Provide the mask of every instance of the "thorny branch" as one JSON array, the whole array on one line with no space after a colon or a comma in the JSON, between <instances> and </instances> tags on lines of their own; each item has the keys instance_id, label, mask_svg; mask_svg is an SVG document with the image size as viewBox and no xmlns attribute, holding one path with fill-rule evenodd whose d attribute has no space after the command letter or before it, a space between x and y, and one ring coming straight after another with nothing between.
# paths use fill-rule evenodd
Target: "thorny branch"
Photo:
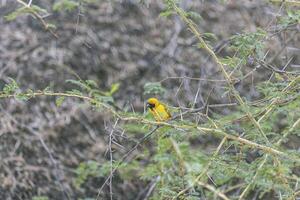
<instances>
[{"instance_id":1,"label":"thorny branch","mask_svg":"<svg viewBox=\"0 0 300 200\"><path fill-rule=\"evenodd\" d=\"M49 31L55 38L58 38L58 35L50 28L49 27L49 26L45 20L44 21L43 17L36 12L31 12L31 14L41 22L45 30ZM16 0L17 2L21 4L25 7L30 8L32 0L30 0L30 1L27 5L24 1L20 0Z\"/></svg>"},{"instance_id":2,"label":"thorny branch","mask_svg":"<svg viewBox=\"0 0 300 200\"><path fill-rule=\"evenodd\" d=\"M110 199L112 200L113 198L112 184L113 172L113 159L112 144L114 139L113 132L114 134L114 129L115 129L119 120L120 119L117 119L114 124L112 130L110 131L109 138L109 142L108 146L109 150L110 164L110 176L109 181L110 195Z\"/></svg>"},{"instance_id":3,"label":"thorny branch","mask_svg":"<svg viewBox=\"0 0 300 200\"><path fill-rule=\"evenodd\" d=\"M224 66L212 49L209 47L202 37L200 32L199 32L197 27L194 23L193 21L188 18L187 17L184 11L180 8L173 2L172 1L174 11L179 15L188 26L192 33L196 36L199 41L201 45L213 59L217 64L221 70L224 76L227 81L227 84L235 98L244 109L247 115L264 138L269 145L270 143L264 132L259 124L248 110L248 106L241 97L236 89L232 83L233 81L227 72Z\"/></svg>"},{"instance_id":4,"label":"thorny branch","mask_svg":"<svg viewBox=\"0 0 300 200\"><path fill-rule=\"evenodd\" d=\"M111 170L110 174L106 179L100 188L99 188L96 200L98 200L99 199L103 189L109 180L111 180L111 179L113 175L116 171L126 160L129 156L130 155L145 141L154 133L158 130L160 126L158 124L156 127L139 140L139 142L131 149L125 154L122 157L118 162L115 167Z\"/></svg>"},{"instance_id":5,"label":"thorny branch","mask_svg":"<svg viewBox=\"0 0 300 200\"><path fill-rule=\"evenodd\" d=\"M110 106L105 104L106 103L97 102L98 104L102 106L108 110L114 115L124 121L134 121L146 124L154 125L158 126L159 125L170 126L168 127L187 129L197 129L202 132L215 134L221 136L225 136L229 139L237 141L240 143L248 145L254 148L257 148L262 150L267 153L275 154L277 155L290 157L281 152L271 147L256 143L246 139L230 134L218 129L189 125L179 125L173 124L166 122L161 122L151 121L143 118L135 117L129 117L123 116L117 112L111 107ZM92 98L87 96L78 95L74 94L49 92L37 92L32 94L28 94L29 97L44 96L57 96L74 97L86 100L90 102L94 102L96 101ZM300 77L298 77L287 86L284 90L285 91L290 87L295 84L296 84L299 78L300 81ZM1 95L0 93L0 98L11 98L16 96L14 95ZM278 98L274 98L274 103L278 102ZM272 107L269 109L273 109Z\"/></svg>"}]
</instances>

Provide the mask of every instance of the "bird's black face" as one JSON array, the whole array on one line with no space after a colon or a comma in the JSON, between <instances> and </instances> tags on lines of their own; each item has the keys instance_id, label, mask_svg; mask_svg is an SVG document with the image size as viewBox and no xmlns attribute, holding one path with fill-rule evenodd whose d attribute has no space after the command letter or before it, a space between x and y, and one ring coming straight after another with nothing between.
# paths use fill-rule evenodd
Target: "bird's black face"
<instances>
[{"instance_id":1,"label":"bird's black face","mask_svg":"<svg viewBox=\"0 0 300 200\"><path fill-rule=\"evenodd\" d=\"M148 103L146 104L147 108L150 108L152 110L155 106L155 104Z\"/></svg>"}]
</instances>

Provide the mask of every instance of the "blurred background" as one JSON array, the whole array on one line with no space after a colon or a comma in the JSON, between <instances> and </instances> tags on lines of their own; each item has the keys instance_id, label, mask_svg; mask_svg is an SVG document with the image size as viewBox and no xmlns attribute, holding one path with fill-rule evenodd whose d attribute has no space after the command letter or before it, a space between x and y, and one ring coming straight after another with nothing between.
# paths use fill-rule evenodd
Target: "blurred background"
<instances>
[{"instance_id":1,"label":"blurred background","mask_svg":"<svg viewBox=\"0 0 300 200\"><path fill-rule=\"evenodd\" d=\"M42 90L49 86L53 91L65 91L73 87L64 80L73 79L94 80L102 91L110 90L113 84L119 84L119 90L113 94L115 105L125 110L144 114L144 102L150 96L145 93L145 83L160 82L164 90L158 98L170 105L183 108L191 107L200 108L208 102L212 105L236 103L226 96L226 85L219 69L206 52L198 48L197 40L189 31L184 23L177 16L163 17L159 15L165 8L162 1L97 1L93 3L81 2L78 8L71 10L52 10L56 0L31 2L45 9L50 13L42 17L45 21L55 25L57 38L43 27L40 21L28 15L21 16L13 21L7 21L4 17L21 6L19 1L2 1L0 3L0 89L9 82L9 78L14 78L22 89ZM36 196L46 196L50 199L64 199L62 189L75 199L91 197L95 198L97 191L106 178L89 178L78 188L75 183L77 178L76 170L81 162L94 161L101 163L108 159L106 154L110 127L114 125L109 113L97 112L86 103L74 98L67 98L60 107L55 106L55 97L41 97L24 101L9 99L0 99L0 199L31 199ZM228 47L233 35L256 31L261 28L269 33L263 53L263 60L281 69L287 67L291 70L300 70L300 56L299 24L292 26L281 32L277 28L277 18L285 12L282 6L263 1L230 0L226 1L182 0L180 6L185 9L197 14L193 18L211 46L221 58L231 55L235 52ZM260 95L253 83L269 80L273 71L258 66L250 56L246 63L238 70L234 71L239 79L234 85L244 98L250 101L258 100ZM114 180L114 195L116 199L137 199L146 184L137 180L125 181ZM235 108L228 106L211 107L211 112L227 115Z\"/></svg>"}]
</instances>

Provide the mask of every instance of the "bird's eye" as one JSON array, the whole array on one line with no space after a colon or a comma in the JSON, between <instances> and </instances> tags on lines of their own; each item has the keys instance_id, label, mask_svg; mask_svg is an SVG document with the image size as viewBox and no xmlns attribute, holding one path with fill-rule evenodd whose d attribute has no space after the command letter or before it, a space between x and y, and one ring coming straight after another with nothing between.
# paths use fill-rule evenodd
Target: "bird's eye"
<instances>
[{"instance_id":1,"label":"bird's eye","mask_svg":"<svg viewBox=\"0 0 300 200\"><path fill-rule=\"evenodd\" d=\"M151 109L155 107L155 105L150 103L147 103L147 108L150 108Z\"/></svg>"}]
</instances>

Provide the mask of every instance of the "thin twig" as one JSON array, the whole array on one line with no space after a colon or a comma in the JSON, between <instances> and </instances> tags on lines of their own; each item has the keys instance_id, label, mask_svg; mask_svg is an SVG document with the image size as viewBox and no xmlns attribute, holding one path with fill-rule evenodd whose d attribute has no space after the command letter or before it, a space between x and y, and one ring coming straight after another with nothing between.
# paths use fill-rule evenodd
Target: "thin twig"
<instances>
[{"instance_id":1,"label":"thin twig","mask_svg":"<svg viewBox=\"0 0 300 200\"><path fill-rule=\"evenodd\" d=\"M213 155L209 162L205 167L202 172L201 172L199 176L196 177L196 178L190 186L186 188L179 192L176 196L172 198L174 200L178 198L178 197L182 195L189 190L194 187L194 185L198 183L198 181L200 181L203 175L206 174L215 158L226 141L227 139L227 137L224 137L222 141L220 143Z\"/></svg>"},{"instance_id":2,"label":"thin twig","mask_svg":"<svg viewBox=\"0 0 300 200\"><path fill-rule=\"evenodd\" d=\"M144 198L142 199L144 200L148 200L148 199L155 188L160 179L160 176L158 176L151 185Z\"/></svg>"},{"instance_id":3,"label":"thin twig","mask_svg":"<svg viewBox=\"0 0 300 200\"><path fill-rule=\"evenodd\" d=\"M29 8L31 6L32 0L29 0L28 4L27 4Z\"/></svg>"},{"instance_id":4,"label":"thin twig","mask_svg":"<svg viewBox=\"0 0 300 200\"><path fill-rule=\"evenodd\" d=\"M168 80L171 79L187 79L196 81L200 81L215 82L227 82L227 80L212 79L200 78L193 77L183 76L179 76L177 77L173 76L171 77L167 77L159 81L159 82L163 82Z\"/></svg>"},{"instance_id":5,"label":"thin twig","mask_svg":"<svg viewBox=\"0 0 300 200\"><path fill-rule=\"evenodd\" d=\"M199 181L197 181L197 183L198 185L203 187L209 190L214 193L222 199L227 200L229 200L229 198L223 193L218 190L214 187L206 183Z\"/></svg>"},{"instance_id":6,"label":"thin twig","mask_svg":"<svg viewBox=\"0 0 300 200\"><path fill-rule=\"evenodd\" d=\"M110 131L109 138L109 146L110 162L110 177L109 181L110 195L110 199L112 200L113 198L112 184L113 172L113 157L112 150L113 136L114 130L116 127L119 120L119 118L115 121L115 125L114 123L112 130Z\"/></svg>"}]
</instances>

